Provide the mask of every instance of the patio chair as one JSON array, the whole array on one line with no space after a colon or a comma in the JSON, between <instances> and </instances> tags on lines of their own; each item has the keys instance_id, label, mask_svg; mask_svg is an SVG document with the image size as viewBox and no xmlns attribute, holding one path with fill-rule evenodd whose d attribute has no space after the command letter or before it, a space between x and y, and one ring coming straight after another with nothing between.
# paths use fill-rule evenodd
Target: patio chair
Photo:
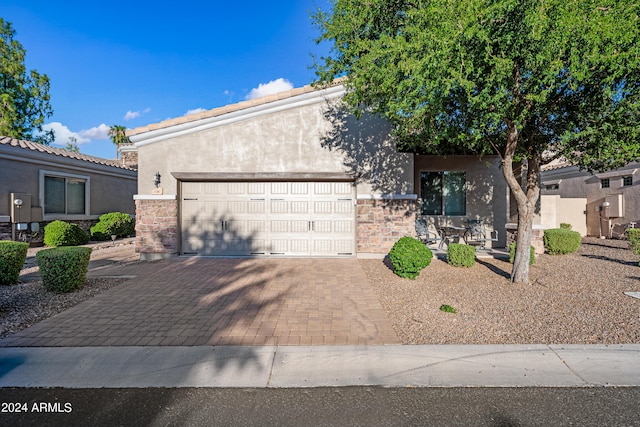
<instances>
[{"instance_id":1,"label":"patio chair","mask_svg":"<svg viewBox=\"0 0 640 427\"><path fill-rule=\"evenodd\" d=\"M435 244L442 241L442 238L433 232L429 231L425 219L417 219L415 222L415 226L417 238L421 241L426 245Z\"/></svg>"}]
</instances>

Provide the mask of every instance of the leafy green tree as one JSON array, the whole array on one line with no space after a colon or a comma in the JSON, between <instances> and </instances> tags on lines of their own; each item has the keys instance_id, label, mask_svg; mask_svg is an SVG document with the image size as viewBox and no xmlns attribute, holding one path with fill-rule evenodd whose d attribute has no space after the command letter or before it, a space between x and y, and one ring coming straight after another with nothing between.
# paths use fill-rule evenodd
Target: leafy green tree
<instances>
[{"instance_id":1,"label":"leafy green tree","mask_svg":"<svg viewBox=\"0 0 640 427\"><path fill-rule=\"evenodd\" d=\"M62 149L72 152L76 153L80 153L79 147L77 143L77 138L72 136L70 136L66 146Z\"/></svg>"},{"instance_id":2,"label":"leafy green tree","mask_svg":"<svg viewBox=\"0 0 640 427\"><path fill-rule=\"evenodd\" d=\"M120 145L125 145L131 143L126 133L126 127L119 125L112 125L109 129L108 134L110 137L111 141L115 144L116 148L116 158L118 158Z\"/></svg>"},{"instance_id":3,"label":"leafy green tree","mask_svg":"<svg viewBox=\"0 0 640 427\"><path fill-rule=\"evenodd\" d=\"M49 78L44 74L40 74L34 70L27 72L24 64L26 51L18 41L14 40L15 32L11 24L0 17L0 135L37 142L48 145L55 139L53 130L43 131L42 127L44 120L52 115L53 111L49 103L50 98L49 93L50 85Z\"/></svg>"},{"instance_id":4,"label":"leafy green tree","mask_svg":"<svg viewBox=\"0 0 640 427\"><path fill-rule=\"evenodd\" d=\"M402 150L432 154L498 154L502 159L502 171L518 209L517 251L511 276L513 282L528 282L532 222L540 191L539 180L541 166L556 159L563 158L588 169L614 168L640 158L640 38L639 3L622 0L428 0L333 0L332 10L315 12L313 19L320 32L317 42L331 42L331 52L315 64L320 83L327 83L338 77L347 76L344 103L356 116L367 110L384 116L393 124L398 146ZM520 161L523 165L523 178L519 178L513 167Z\"/></svg>"}]
</instances>

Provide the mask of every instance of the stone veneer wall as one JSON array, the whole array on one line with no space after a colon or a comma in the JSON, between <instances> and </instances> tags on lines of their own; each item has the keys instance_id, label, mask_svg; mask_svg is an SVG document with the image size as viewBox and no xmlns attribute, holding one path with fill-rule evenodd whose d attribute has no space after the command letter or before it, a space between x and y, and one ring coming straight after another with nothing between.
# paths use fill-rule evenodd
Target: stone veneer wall
<instances>
[{"instance_id":1,"label":"stone veneer wall","mask_svg":"<svg viewBox=\"0 0 640 427\"><path fill-rule=\"evenodd\" d=\"M140 254L141 258L149 260L154 259L166 258L177 254L177 231L178 227L177 208L177 200L173 199L140 198L136 198L136 252Z\"/></svg>"},{"instance_id":2,"label":"stone veneer wall","mask_svg":"<svg viewBox=\"0 0 640 427\"><path fill-rule=\"evenodd\" d=\"M534 224L533 227L531 239L531 245L534 246L536 255L542 254L545 252L544 243L543 236L544 238L544 227ZM515 242L517 237L517 224L510 223L506 225L507 248L509 248L510 244Z\"/></svg>"},{"instance_id":3,"label":"stone veneer wall","mask_svg":"<svg viewBox=\"0 0 640 427\"><path fill-rule=\"evenodd\" d=\"M397 240L404 236L415 236L416 201L404 199L400 200L380 199L358 199L357 204L357 253L366 253L387 254Z\"/></svg>"}]
</instances>

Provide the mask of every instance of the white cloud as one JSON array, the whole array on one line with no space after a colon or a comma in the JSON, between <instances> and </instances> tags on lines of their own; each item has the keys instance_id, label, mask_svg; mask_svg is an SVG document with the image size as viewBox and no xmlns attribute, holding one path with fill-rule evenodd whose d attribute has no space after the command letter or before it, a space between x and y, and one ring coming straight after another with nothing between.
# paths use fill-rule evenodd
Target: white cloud
<instances>
[{"instance_id":1,"label":"white cloud","mask_svg":"<svg viewBox=\"0 0 640 427\"><path fill-rule=\"evenodd\" d=\"M127 112L124 117L125 122L126 121L134 119L140 116L141 114L140 112L136 111L137 112L128 111Z\"/></svg>"},{"instance_id":2,"label":"white cloud","mask_svg":"<svg viewBox=\"0 0 640 427\"><path fill-rule=\"evenodd\" d=\"M202 108L195 108L197 109L188 110L185 114L185 115L189 115L198 113L202 112L207 111L206 109Z\"/></svg>"},{"instance_id":3,"label":"white cloud","mask_svg":"<svg viewBox=\"0 0 640 427\"><path fill-rule=\"evenodd\" d=\"M65 125L59 122L52 122L43 125L43 130L53 130L55 134L55 139L53 144L59 146L66 146L70 139L75 138L77 144L80 145L88 143L92 140L95 139L101 140L108 139L108 134L109 126L103 123L95 127L77 132L72 131Z\"/></svg>"},{"instance_id":4,"label":"white cloud","mask_svg":"<svg viewBox=\"0 0 640 427\"><path fill-rule=\"evenodd\" d=\"M77 132L73 132L66 126L59 122L52 122L43 125L43 131L53 130L55 134L55 139L53 145L64 146L69 142L71 137L75 138L77 143L81 144L89 142L89 138L83 137Z\"/></svg>"},{"instance_id":5,"label":"white cloud","mask_svg":"<svg viewBox=\"0 0 640 427\"><path fill-rule=\"evenodd\" d=\"M151 111L151 108L147 108L141 111L133 111L129 110L125 115L123 120L128 121L139 117L143 114L145 114Z\"/></svg>"},{"instance_id":6,"label":"white cloud","mask_svg":"<svg viewBox=\"0 0 640 427\"><path fill-rule=\"evenodd\" d=\"M108 133L110 127L103 123L98 126L85 130L80 130L79 135L84 138L91 139L105 140L109 138Z\"/></svg>"},{"instance_id":7,"label":"white cloud","mask_svg":"<svg viewBox=\"0 0 640 427\"><path fill-rule=\"evenodd\" d=\"M292 83L282 77L267 83L260 83L257 88L253 88L246 97L247 101L253 99L293 89Z\"/></svg>"}]
</instances>

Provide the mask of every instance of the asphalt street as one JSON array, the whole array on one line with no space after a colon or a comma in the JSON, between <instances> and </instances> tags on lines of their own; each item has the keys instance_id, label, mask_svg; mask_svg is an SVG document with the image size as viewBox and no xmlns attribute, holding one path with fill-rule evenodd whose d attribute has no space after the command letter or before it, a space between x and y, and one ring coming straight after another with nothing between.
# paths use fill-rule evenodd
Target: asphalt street
<instances>
[{"instance_id":1,"label":"asphalt street","mask_svg":"<svg viewBox=\"0 0 640 427\"><path fill-rule=\"evenodd\" d=\"M323 387L303 389L156 388L138 389L50 389L10 388L0 389L1 403L0 426L223 426L520 426L640 426L640 387L532 388L439 388ZM19 413L16 404L25 410Z\"/></svg>"}]
</instances>

